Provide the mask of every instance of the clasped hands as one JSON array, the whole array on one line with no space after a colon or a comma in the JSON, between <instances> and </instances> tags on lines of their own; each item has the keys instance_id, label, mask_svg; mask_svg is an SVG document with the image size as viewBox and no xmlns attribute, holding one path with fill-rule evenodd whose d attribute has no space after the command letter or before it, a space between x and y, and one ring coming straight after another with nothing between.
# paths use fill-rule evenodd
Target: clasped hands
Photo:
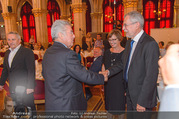
<instances>
[{"instance_id":1,"label":"clasped hands","mask_svg":"<svg viewBox=\"0 0 179 119\"><path fill-rule=\"evenodd\" d=\"M104 81L107 82L108 80L108 78L109 70L103 70L105 71L100 71L99 74L103 74L104 78Z\"/></svg>"}]
</instances>

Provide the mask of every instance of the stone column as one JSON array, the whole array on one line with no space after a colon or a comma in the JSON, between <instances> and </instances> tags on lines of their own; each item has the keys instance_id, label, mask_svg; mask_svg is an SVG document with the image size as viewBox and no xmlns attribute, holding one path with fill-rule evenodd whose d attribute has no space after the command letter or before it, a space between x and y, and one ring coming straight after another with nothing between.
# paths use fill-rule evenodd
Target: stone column
<instances>
[{"instance_id":1,"label":"stone column","mask_svg":"<svg viewBox=\"0 0 179 119\"><path fill-rule=\"evenodd\" d=\"M17 24L18 33L22 36L23 36L23 35L22 31L23 33L22 28L22 21L20 20L16 22Z\"/></svg>"},{"instance_id":2,"label":"stone column","mask_svg":"<svg viewBox=\"0 0 179 119\"><path fill-rule=\"evenodd\" d=\"M91 13L92 29L92 32L103 32L102 25L102 19L103 13L99 12L94 12L96 13Z\"/></svg>"},{"instance_id":3,"label":"stone column","mask_svg":"<svg viewBox=\"0 0 179 119\"><path fill-rule=\"evenodd\" d=\"M174 6L174 24L173 22L174 26L175 27L179 27L179 0L176 0L176 4Z\"/></svg>"},{"instance_id":4,"label":"stone column","mask_svg":"<svg viewBox=\"0 0 179 119\"><path fill-rule=\"evenodd\" d=\"M137 11L141 13L142 15L143 13L143 2L142 1L144 0L138 0Z\"/></svg>"},{"instance_id":5,"label":"stone column","mask_svg":"<svg viewBox=\"0 0 179 119\"><path fill-rule=\"evenodd\" d=\"M137 11L137 8L138 0L123 0L124 10L124 14L125 14L129 12L134 11L134 10Z\"/></svg>"},{"instance_id":6,"label":"stone column","mask_svg":"<svg viewBox=\"0 0 179 119\"><path fill-rule=\"evenodd\" d=\"M6 34L11 31L17 31L16 17L16 14L14 13L2 13L2 15L4 19L5 28L5 32Z\"/></svg>"},{"instance_id":7,"label":"stone column","mask_svg":"<svg viewBox=\"0 0 179 119\"><path fill-rule=\"evenodd\" d=\"M74 26L75 40L75 44L83 45L82 44L82 38L86 33L86 12L87 8L86 3L79 3L76 1L72 1L71 9L72 9L74 16Z\"/></svg>"},{"instance_id":8,"label":"stone column","mask_svg":"<svg viewBox=\"0 0 179 119\"><path fill-rule=\"evenodd\" d=\"M33 15L34 13L35 20L36 34L37 42L41 42L44 47L47 48L48 46L48 39L47 24L47 11L46 9L42 9L34 8L36 9L32 9Z\"/></svg>"}]
</instances>

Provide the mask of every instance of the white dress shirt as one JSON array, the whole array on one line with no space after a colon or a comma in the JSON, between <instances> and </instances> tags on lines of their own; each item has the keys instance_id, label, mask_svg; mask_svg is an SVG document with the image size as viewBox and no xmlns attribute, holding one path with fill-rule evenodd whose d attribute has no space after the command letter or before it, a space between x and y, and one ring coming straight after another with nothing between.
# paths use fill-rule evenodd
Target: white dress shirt
<instances>
[{"instance_id":1,"label":"white dress shirt","mask_svg":"<svg viewBox=\"0 0 179 119\"><path fill-rule=\"evenodd\" d=\"M138 42L140 38L144 32L144 30L142 30L134 37L135 38L131 40L134 40L133 46L131 51L130 56L128 67L127 69L129 69L129 68L133 54L137 45ZM127 71L128 73L128 70Z\"/></svg>"},{"instance_id":2,"label":"white dress shirt","mask_svg":"<svg viewBox=\"0 0 179 119\"><path fill-rule=\"evenodd\" d=\"M22 44L18 45L15 49L11 50L13 49L9 48L10 51L8 59L9 66L11 69L11 65L14 57L19 49L21 45Z\"/></svg>"}]
</instances>

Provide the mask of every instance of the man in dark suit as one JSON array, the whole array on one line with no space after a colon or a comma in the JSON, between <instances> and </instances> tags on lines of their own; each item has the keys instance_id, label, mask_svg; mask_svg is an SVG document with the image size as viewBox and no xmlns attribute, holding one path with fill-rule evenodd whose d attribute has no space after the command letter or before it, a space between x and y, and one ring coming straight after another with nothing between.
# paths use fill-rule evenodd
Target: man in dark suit
<instances>
[{"instance_id":1,"label":"man in dark suit","mask_svg":"<svg viewBox=\"0 0 179 119\"><path fill-rule=\"evenodd\" d=\"M34 54L32 51L32 50L25 48L22 46L21 45L21 38L19 34L15 32L9 32L7 35L7 42L10 47L9 50L6 51L4 59L2 75L1 74L0 86L0 90L2 90L6 80L8 79L9 81L9 86L10 94L14 102L15 101L16 103L18 97L17 93L21 92L22 94L23 95L20 103L24 104L24 105L29 107L33 110L35 110L34 100L33 91L34 93L35 75L35 63Z\"/></svg>"},{"instance_id":2,"label":"man in dark suit","mask_svg":"<svg viewBox=\"0 0 179 119\"><path fill-rule=\"evenodd\" d=\"M95 47L94 50L94 60L92 64L89 69L91 71L98 73L101 71L102 67L102 63L103 55L102 57L103 52L101 48L99 47ZM89 87L87 87L85 88L86 94L86 99L89 100L92 96L92 94Z\"/></svg>"},{"instance_id":3,"label":"man in dark suit","mask_svg":"<svg viewBox=\"0 0 179 119\"><path fill-rule=\"evenodd\" d=\"M42 70L43 76L45 80L45 110L47 111L51 110L56 111L78 111L83 110L83 111L87 109L87 102L84 96L82 84L82 82L89 84L104 84L104 76L90 71L87 71L86 68L81 65L77 55L74 51L70 50L70 49L73 45L74 40L75 36L71 27L71 25L68 21L62 20L56 20L52 26L51 31L52 38L54 42L54 44L49 48L47 50L44 56L42 63Z\"/></svg>"},{"instance_id":4,"label":"man in dark suit","mask_svg":"<svg viewBox=\"0 0 179 119\"><path fill-rule=\"evenodd\" d=\"M116 65L108 69L105 73L108 73L109 77L121 71L122 69L124 72L124 78L126 81L126 86L127 106L127 110L136 110L139 112L143 112L147 110L152 110L152 108L156 106L157 102L157 84L158 70L159 48L155 40L143 31L144 19L142 15L138 12L137 11L134 11L127 13L124 18L123 29L126 33L126 36L132 39L127 41L124 53L123 52L122 62L120 62Z\"/></svg>"}]
</instances>

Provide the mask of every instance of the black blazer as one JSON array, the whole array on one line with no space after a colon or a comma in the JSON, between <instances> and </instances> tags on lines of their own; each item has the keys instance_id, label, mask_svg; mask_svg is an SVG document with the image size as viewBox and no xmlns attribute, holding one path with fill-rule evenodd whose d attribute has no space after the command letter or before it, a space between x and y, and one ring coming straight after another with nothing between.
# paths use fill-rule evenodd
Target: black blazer
<instances>
[{"instance_id":1,"label":"black blazer","mask_svg":"<svg viewBox=\"0 0 179 119\"><path fill-rule=\"evenodd\" d=\"M75 52L67 48L62 44L59 42L54 42L54 44L49 48L47 50L44 56L42 63L42 70L43 76L45 80L45 101L46 101L45 105L45 109L48 110L68 111L77 110L86 110L87 108L87 102L84 96L82 84L81 82L83 82L89 84L104 84L104 79L103 75L99 75L99 74L88 71L81 65L77 55Z\"/></svg>"},{"instance_id":2,"label":"black blazer","mask_svg":"<svg viewBox=\"0 0 179 119\"><path fill-rule=\"evenodd\" d=\"M158 67L159 53L159 49L158 45L154 39L144 32L138 42L131 60L130 66L128 70L128 88L131 100L135 107L138 104L144 107L149 108L156 106L157 102L157 96L156 98L157 92L157 87ZM128 40L126 45L125 50L122 57L122 62L120 62L116 65L109 69L110 73L110 76L113 75L118 72L125 69L125 67L130 50L130 44L131 40Z\"/></svg>"},{"instance_id":3,"label":"black blazer","mask_svg":"<svg viewBox=\"0 0 179 119\"><path fill-rule=\"evenodd\" d=\"M14 93L16 86L25 86L26 89L34 89L35 79L35 65L34 52L33 54L32 50L25 48L22 46L21 46L14 57L11 65L11 69L9 66L8 59L10 51L11 50L7 50L5 54L3 65L3 69L0 82L0 85L4 85L6 80L7 80L8 78L9 82L10 93Z\"/></svg>"},{"instance_id":4,"label":"black blazer","mask_svg":"<svg viewBox=\"0 0 179 119\"><path fill-rule=\"evenodd\" d=\"M102 66L102 62L103 56L98 56L100 57L96 57L98 58L94 61L93 62L90 68L88 69L91 71L98 73L100 70L101 72Z\"/></svg>"}]
</instances>

